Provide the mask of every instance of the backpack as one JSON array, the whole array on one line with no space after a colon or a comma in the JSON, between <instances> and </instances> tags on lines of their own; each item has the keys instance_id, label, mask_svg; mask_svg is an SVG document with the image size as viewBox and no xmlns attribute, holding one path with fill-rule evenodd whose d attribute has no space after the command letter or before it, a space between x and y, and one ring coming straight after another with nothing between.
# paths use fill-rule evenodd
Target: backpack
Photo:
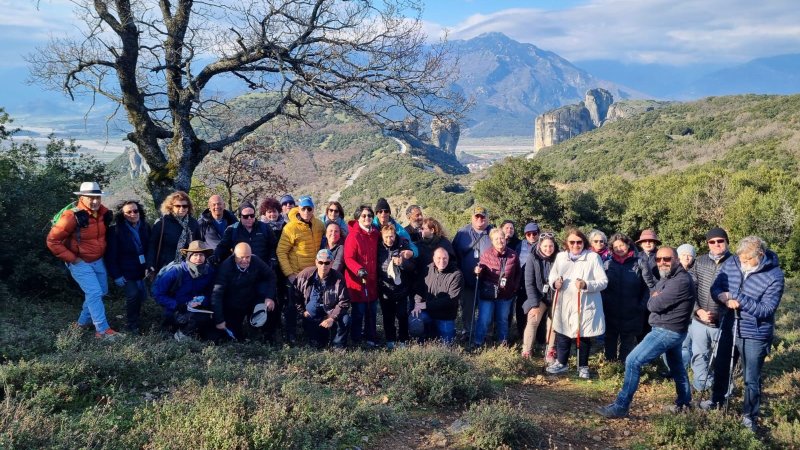
<instances>
[{"instance_id":1,"label":"backpack","mask_svg":"<svg viewBox=\"0 0 800 450\"><path fill-rule=\"evenodd\" d=\"M154 279L153 285L158 284L159 279L165 275L168 272L172 270L182 270L182 261L172 261L161 268L156 275ZM172 282L169 287L166 294L170 297L174 297L177 291L180 287L182 283L183 276L179 274Z\"/></svg>"},{"instance_id":2,"label":"backpack","mask_svg":"<svg viewBox=\"0 0 800 450\"><path fill-rule=\"evenodd\" d=\"M89 224L89 214L88 212L77 207L77 203L73 201L61 209L52 217L50 226L51 228L56 225L56 224L66 211L71 210L76 220L75 239L78 245L80 245L80 240L81 228L86 228ZM108 209L103 216L103 221L107 230L113 219L113 213Z\"/></svg>"}]
</instances>

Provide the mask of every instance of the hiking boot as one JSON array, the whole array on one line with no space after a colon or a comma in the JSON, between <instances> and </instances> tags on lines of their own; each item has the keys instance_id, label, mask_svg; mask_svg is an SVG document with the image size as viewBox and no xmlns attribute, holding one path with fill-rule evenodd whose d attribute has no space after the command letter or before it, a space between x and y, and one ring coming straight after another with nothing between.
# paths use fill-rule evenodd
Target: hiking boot
<instances>
[{"instance_id":1,"label":"hiking boot","mask_svg":"<svg viewBox=\"0 0 800 450\"><path fill-rule=\"evenodd\" d=\"M561 363L557 361L552 364L546 368L546 372L550 374L560 374L564 373L568 371L568 366Z\"/></svg>"},{"instance_id":2,"label":"hiking boot","mask_svg":"<svg viewBox=\"0 0 800 450\"><path fill-rule=\"evenodd\" d=\"M555 361L556 363L556 351L554 347L547 350L545 358L545 363L548 365L552 365Z\"/></svg>"},{"instance_id":3,"label":"hiking boot","mask_svg":"<svg viewBox=\"0 0 800 450\"><path fill-rule=\"evenodd\" d=\"M756 432L756 424L755 420L747 416L742 416L741 424L747 429L752 432Z\"/></svg>"},{"instance_id":4,"label":"hiking boot","mask_svg":"<svg viewBox=\"0 0 800 450\"><path fill-rule=\"evenodd\" d=\"M707 410L718 409L719 409L720 405L716 403L711 400L705 400L701 402L698 405L701 410L709 411Z\"/></svg>"},{"instance_id":5,"label":"hiking boot","mask_svg":"<svg viewBox=\"0 0 800 450\"><path fill-rule=\"evenodd\" d=\"M114 341L125 337L125 334L116 331L108 327L104 332L96 332L95 335L96 338L105 340L110 341Z\"/></svg>"},{"instance_id":6,"label":"hiking boot","mask_svg":"<svg viewBox=\"0 0 800 450\"><path fill-rule=\"evenodd\" d=\"M587 366L582 366L578 368L578 374L579 378L585 379L589 379L590 378L590 374L589 367Z\"/></svg>"},{"instance_id":7,"label":"hiking boot","mask_svg":"<svg viewBox=\"0 0 800 450\"><path fill-rule=\"evenodd\" d=\"M603 407L599 407L596 411L598 414L603 416L607 418L623 418L628 416L628 411L614 403L608 405Z\"/></svg>"},{"instance_id":8,"label":"hiking boot","mask_svg":"<svg viewBox=\"0 0 800 450\"><path fill-rule=\"evenodd\" d=\"M686 413L690 412L692 410L692 406L689 404L684 405L667 405L663 407L664 412L673 414Z\"/></svg>"}]
</instances>

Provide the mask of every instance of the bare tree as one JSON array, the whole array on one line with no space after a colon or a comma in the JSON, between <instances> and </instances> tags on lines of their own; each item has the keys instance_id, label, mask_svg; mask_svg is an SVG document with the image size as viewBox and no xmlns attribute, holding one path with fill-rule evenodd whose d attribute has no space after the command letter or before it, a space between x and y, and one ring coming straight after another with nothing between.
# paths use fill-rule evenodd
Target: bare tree
<instances>
[{"instance_id":1,"label":"bare tree","mask_svg":"<svg viewBox=\"0 0 800 450\"><path fill-rule=\"evenodd\" d=\"M239 141L263 125L282 117L302 121L308 106L339 107L381 126L409 116L421 118L458 117L465 103L449 89L455 65L447 56L446 43L427 47L420 19L422 0L220 0L213 2L190 0L74 0L83 35L80 39L54 37L48 45L28 56L33 79L71 95L102 95L123 106L133 130L128 135L152 170L146 181L156 203L174 189L189 190L193 171L210 152L218 152ZM227 134L205 133L206 124L224 119L225 102L210 93L213 82L237 83L246 90L268 92L275 100L259 107L251 120Z\"/></svg>"}]
</instances>

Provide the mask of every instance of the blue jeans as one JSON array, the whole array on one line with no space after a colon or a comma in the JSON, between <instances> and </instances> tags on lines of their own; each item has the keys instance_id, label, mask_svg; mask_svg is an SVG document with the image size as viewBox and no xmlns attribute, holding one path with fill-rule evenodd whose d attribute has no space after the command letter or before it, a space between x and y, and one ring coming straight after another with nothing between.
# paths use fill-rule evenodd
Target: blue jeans
<instances>
[{"instance_id":1,"label":"blue jeans","mask_svg":"<svg viewBox=\"0 0 800 450\"><path fill-rule=\"evenodd\" d=\"M634 395L638 388L640 377L641 368L645 365L659 357L662 353L666 353L671 375L675 382L677 397L675 404L679 406L685 406L691 404L691 391L687 374L681 359L681 347L687 333L681 333L654 326L652 329L627 357L625 363L625 370L623 386L615 402L618 407L628 412Z\"/></svg>"},{"instance_id":2,"label":"blue jeans","mask_svg":"<svg viewBox=\"0 0 800 450\"><path fill-rule=\"evenodd\" d=\"M137 333L140 328L140 313L142 305L147 298L147 291L144 280L127 280L123 288L126 299L126 304L127 326L129 331Z\"/></svg>"},{"instance_id":3,"label":"blue jeans","mask_svg":"<svg viewBox=\"0 0 800 450\"><path fill-rule=\"evenodd\" d=\"M483 344L488 330L494 316L495 323L496 341L501 342L507 341L509 324L509 315L513 301L513 299L506 299L488 300L480 299L478 307L478 319L474 341L475 345L479 346Z\"/></svg>"},{"instance_id":4,"label":"blue jeans","mask_svg":"<svg viewBox=\"0 0 800 450\"><path fill-rule=\"evenodd\" d=\"M737 338L735 350L732 350L731 340L733 340L732 331L725 329L722 333L714 367L715 373L715 380L712 393L712 401L717 404L722 404L729 387L731 353L734 352L734 366L737 359L741 357L744 381L744 395L743 414L752 420L756 419L760 413L761 387L761 372L765 358L769 352L772 340L763 340L748 338Z\"/></svg>"},{"instance_id":5,"label":"blue jeans","mask_svg":"<svg viewBox=\"0 0 800 450\"><path fill-rule=\"evenodd\" d=\"M303 325L307 336L317 348L323 348L332 342L333 346L338 348L342 348L346 347L351 318L347 312L343 312L337 318L331 328L327 329L319 325L326 317L310 318L303 317ZM333 333L333 339L330 338Z\"/></svg>"},{"instance_id":6,"label":"blue jeans","mask_svg":"<svg viewBox=\"0 0 800 450\"><path fill-rule=\"evenodd\" d=\"M709 371L709 363L712 353L715 341L721 329L710 327L694 319L693 319L689 328L689 334L691 341L691 366L694 374L693 385L696 391L702 391L705 389L710 389L713 385L714 375L713 371Z\"/></svg>"},{"instance_id":7,"label":"blue jeans","mask_svg":"<svg viewBox=\"0 0 800 450\"><path fill-rule=\"evenodd\" d=\"M422 310L418 317L424 323L424 336L416 335L413 337L420 338L437 338L442 340L445 344L449 345L453 342L455 335L455 320L444 320L434 319L424 310ZM410 319L414 319L411 315Z\"/></svg>"},{"instance_id":8,"label":"blue jeans","mask_svg":"<svg viewBox=\"0 0 800 450\"><path fill-rule=\"evenodd\" d=\"M377 342L376 319L377 321L377 301L373 301L368 303L360 302L352 302L351 305L352 312L351 317L351 339L354 344L359 344L365 335L366 340L374 343Z\"/></svg>"},{"instance_id":9,"label":"blue jeans","mask_svg":"<svg viewBox=\"0 0 800 450\"><path fill-rule=\"evenodd\" d=\"M66 264L72 276L84 292L85 298L78 320L78 324L82 326L86 326L93 322L97 332L103 333L110 327L107 321L102 297L108 293L108 288L107 275L103 260L101 258L90 263L83 261L72 264Z\"/></svg>"}]
</instances>

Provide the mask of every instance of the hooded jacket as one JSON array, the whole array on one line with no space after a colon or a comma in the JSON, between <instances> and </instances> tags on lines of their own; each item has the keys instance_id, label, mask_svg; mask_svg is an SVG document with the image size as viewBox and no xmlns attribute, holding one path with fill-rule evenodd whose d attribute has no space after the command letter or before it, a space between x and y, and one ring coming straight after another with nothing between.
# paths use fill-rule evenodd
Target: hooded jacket
<instances>
[{"instance_id":1,"label":"hooded jacket","mask_svg":"<svg viewBox=\"0 0 800 450\"><path fill-rule=\"evenodd\" d=\"M281 233L276 252L281 270L285 276L295 275L305 268L315 265L315 257L320 247L324 231L324 225L318 218L312 217L309 223L304 222L299 218L300 208L296 207L290 210L288 214L288 222Z\"/></svg>"},{"instance_id":2,"label":"hooded jacket","mask_svg":"<svg viewBox=\"0 0 800 450\"><path fill-rule=\"evenodd\" d=\"M433 262L423 270L422 276L418 280L414 290L414 301L427 304L425 310L432 319L439 320L452 320L456 319L462 291L464 285L463 276L452 259L444 271L439 271Z\"/></svg>"},{"instance_id":3,"label":"hooded jacket","mask_svg":"<svg viewBox=\"0 0 800 450\"><path fill-rule=\"evenodd\" d=\"M691 319L691 315L696 297L696 291L693 280L680 263L674 261L668 275L659 279L655 287L651 292L647 307L650 312L649 323L652 327L659 327L679 333L686 333Z\"/></svg>"},{"instance_id":4,"label":"hooded jacket","mask_svg":"<svg viewBox=\"0 0 800 450\"><path fill-rule=\"evenodd\" d=\"M559 252L552 266L548 279L551 289L555 290L554 283L559 277L563 277L563 282L559 296L558 304L554 307L553 320L553 328L556 332L576 339L579 323L582 337L588 337L599 336L605 332L605 318L602 302L601 291L606 288L608 281L599 255L589 249L584 249L575 261L571 261L568 255L568 251ZM575 287L575 281L579 278L586 282L586 289L580 292L580 308L578 301L579 290Z\"/></svg>"},{"instance_id":5,"label":"hooded jacket","mask_svg":"<svg viewBox=\"0 0 800 450\"><path fill-rule=\"evenodd\" d=\"M523 311L526 315L530 310L539 306L540 302L543 302L549 306L552 305L553 295L553 290L549 289L548 280L552 265L557 255L557 246L554 252L550 257L546 257L541 253L537 244L529 254L528 260L524 266L523 273L524 286L526 293L526 299L522 306ZM548 286L546 295L544 286ZM525 245L526 240L522 245Z\"/></svg>"},{"instance_id":6,"label":"hooded jacket","mask_svg":"<svg viewBox=\"0 0 800 450\"><path fill-rule=\"evenodd\" d=\"M778 256L772 251L768 250L754 271L750 273L745 277L742 273L740 264L737 257L730 257L724 264L711 288L711 295L716 300L722 292L729 292L731 297L740 303L739 335L744 338L764 340L772 340L774 333L775 313L783 294L785 281L783 272L779 266ZM725 319L726 327L733 327L733 320Z\"/></svg>"},{"instance_id":7,"label":"hooded jacket","mask_svg":"<svg viewBox=\"0 0 800 450\"><path fill-rule=\"evenodd\" d=\"M213 217L209 209L206 209L197 220L200 232L200 240L203 240L209 248L214 249L216 248L223 236L225 230L228 226L232 225L238 221L235 215L231 212L227 210L223 210L223 230L221 234L216 227L216 221Z\"/></svg>"},{"instance_id":8,"label":"hooded jacket","mask_svg":"<svg viewBox=\"0 0 800 450\"><path fill-rule=\"evenodd\" d=\"M380 233L373 225L368 232L359 227L358 220L352 220L348 223L349 232L344 245L344 259L346 284L349 291L351 302L358 303L375 301L378 297L377 288L378 277L377 250L381 238ZM367 272L366 283L368 298L364 295L364 287L357 274L363 267Z\"/></svg>"},{"instance_id":9,"label":"hooded jacket","mask_svg":"<svg viewBox=\"0 0 800 450\"><path fill-rule=\"evenodd\" d=\"M46 239L47 246L54 256L67 263L73 263L79 258L86 262L93 262L103 257L105 253L107 244L106 233L107 229L106 214L111 214L105 206L101 205L95 214L79 200L75 209L79 210L78 214L88 214L88 226L80 228L80 237L76 236L78 225L75 212L71 209L64 211L59 219L49 232Z\"/></svg>"}]
</instances>

